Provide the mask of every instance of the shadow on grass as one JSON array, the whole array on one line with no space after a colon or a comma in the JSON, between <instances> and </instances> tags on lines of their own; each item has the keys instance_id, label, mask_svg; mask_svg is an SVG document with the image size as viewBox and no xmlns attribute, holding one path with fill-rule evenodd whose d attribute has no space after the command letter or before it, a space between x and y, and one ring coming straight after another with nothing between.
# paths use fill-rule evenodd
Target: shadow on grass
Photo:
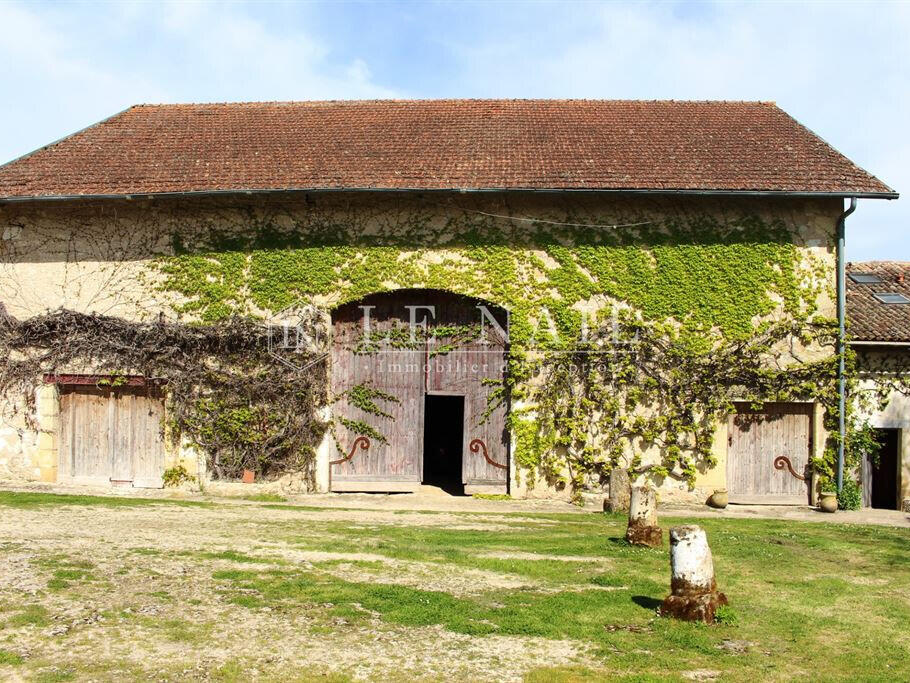
<instances>
[{"instance_id":1,"label":"shadow on grass","mask_svg":"<svg viewBox=\"0 0 910 683\"><path fill-rule=\"evenodd\" d=\"M650 611L656 610L662 603L662 600L647 596L637 595L631 598L632 601L639 606Z\"/></svg>"}]
</instances>

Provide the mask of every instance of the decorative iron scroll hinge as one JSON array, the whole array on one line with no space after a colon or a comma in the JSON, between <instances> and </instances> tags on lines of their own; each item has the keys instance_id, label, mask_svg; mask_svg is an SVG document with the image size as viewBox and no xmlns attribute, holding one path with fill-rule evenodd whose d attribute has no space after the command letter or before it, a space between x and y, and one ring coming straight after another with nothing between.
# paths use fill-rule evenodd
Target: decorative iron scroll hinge
<instances>
[{"instance_id":1,"label":"decorative iron scroll hinge","mask_svg":"<svg viewBox=\"0 0 910 683\"><path fill-rule=\"evenodd\" d=\"M358 436L354 441L350 451L345 457L332 461L328 464L333 465L340 464L348 461L352 459L357 449L358 445L360 446L362 450L366 450L370 447L370 442L368 438L364 436Z\"/></svg>"},{"instance_id":2,"label":"decorative iron scroll hinge","mask_svg":"<svg viewBox=\"0 0 910 683\"><path fill-rule=\"evenodd\" d=\"M790 460L785 456L778 456L774 461L774 467L779 470L787 469L792 476L802 481L806 481L806 477L799 475L794 469Z\"/></svg>"},{"instance_id":3,"label":"decorative iron scroll hinge","mask_svg":"<svg viewBox=\"0 0 910 683\"><path fill-rule=\"evenodd\" d=\"M508 469L508 466L492 460L488 454L487 448L484 442L480 439L475 439L470 442L469 447L472 453L482 452L484 459L492 466L502 469Z\"/></svg>"}]
</instances>

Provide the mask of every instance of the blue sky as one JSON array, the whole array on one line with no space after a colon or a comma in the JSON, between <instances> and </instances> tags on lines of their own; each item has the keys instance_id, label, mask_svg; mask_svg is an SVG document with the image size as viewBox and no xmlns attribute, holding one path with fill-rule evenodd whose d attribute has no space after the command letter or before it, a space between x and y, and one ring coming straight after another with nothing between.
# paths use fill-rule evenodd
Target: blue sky
<instances>
[{"instance_id":1,"label":"blue sky","mask_svg":"<svg viewBox=\"0 0 910 683\"><path fill-rule=\"evenodd\" d=\"M6 161L136 103L394 97L532 97L742 99L774 101L865 168L909 197L898 202L864 200L848 224L848 259L910 259L910 2L873 3L607 3L489 2L429 3L406 2L268 3L21 3L0 1L0 161Z\"/></svg>"}]
</instances>

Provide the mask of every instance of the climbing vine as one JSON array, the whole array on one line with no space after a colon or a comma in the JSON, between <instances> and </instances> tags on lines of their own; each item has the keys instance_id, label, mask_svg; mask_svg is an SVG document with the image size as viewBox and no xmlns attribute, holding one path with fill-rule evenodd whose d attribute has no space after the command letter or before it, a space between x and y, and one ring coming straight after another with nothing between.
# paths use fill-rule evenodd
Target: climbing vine
<instances>
[{"instance_id":1,"label":"climbing vine","mask_svg":"<svg viewBox=\"0 0 910 683\"><path fill-rule=\"evenodd\" d=\"M589 479L601 477L626 457L638 468L644 454L657 449L661 458L645 468L653 477L675 477L693 483L698 467L712 465L711 440L717 419L732 409L732 400L830 399L830 347L823 362L804 362L791 358L791 367L774 369L767 364L773 347L799 337L811 346L830 345L830 328L814 320L818 295L826 284L803 258L785 222L747 216L725 223L705 215L671 217L627 230L610 229L603 220L571 214L528 231L487 217L455 213L433 232L433 213L416 212L387 219L379 236L356 220L346 224L316 212L295 218L282 229L266 220L242 235L211 232L196 236L207 247L192 252L178 243L174 255L159 261L163 289L183 296L181 310L211 321L251 307L273 311L301 298L328 297L337 305L375 292L405 287L437 288L490 300L510 310L510 369L507 384L492 393L495 401L508 392L515 407L510 417L517 461L532 479L539 474L579 490ZM635 345L604 344L617 330L616 308L604 302L619 302L623 334L636 338ZM384 341L400 348L423 341L404 328ZM377 430L349 420L345 425L361 435ZM780 310L786 322L755 325ZM600 230L579 226L582 220L606 226ZM362 344L361 354L374 350ZM591 336L579 345L583 332Z\"/></svg>"},{"instance_id":2,"label":"climbing vine","mask_svg":"<svg viewBox=\"0 0 910 683\"><path fill-rule=\"evenodd\" d=\"M333 398L333 404L345 398L351 406L365 414L383 418L390 421L395 419L391 413L379 405L380 401L385 405L400 402L397 397L389 393L365 383L359 383ZM350 418L343 415L335 415L330 427L337 451L342 455L346 454L334 427L335 420L354 434L365 436L376 442L388 443L388 439L383 432L363 420Z\"/></svg>"},{"instance_id":3,"label":"climbing vine","mask_svg":"<svg viewBox=\"0 0 910 683\"><path fill-rule=\"evenodd\" d=\"M0 316L0 392L9 397L17 392L33 401L35 384L60 372L71 373L74 367L91 368L91 374L107 373L109 379L99 379L99 386L114 388L124 385L126 375L142 375L150 385L167 385L169 435L176 441L185 438L205 455L209 472L220 478L238 478L246 468L264 477L292 470L312 475L313 456L325 427L318 415L326 400L326 365L321 356L299 358L307 364L299 370L276 362L268 351L267 329L247 319L233 318L203 327L163 319L153 323L132 323L119 318L61 310L19 321L3 312ZM34 414L33 406L25 414L30 420Z\"/></svg>"},{"instance_id":4,"label":"climbing vine","mask_svg":"<svg viewBox=\"0 0 910 683\"><path fill-rule=\"evenodd\" d=\"M186 235L174 237L174 255L159 259L160 290L179 295L178 311L212 322L233 314L278 311L301 300L320 299L337 306L372 293L407 287L438 289L486 299L511 310L510 340L515 344L529 344L545 309L558 334L575 341L582 321L578 303L600 298L624 302L650 320L673 319L694 329L717 328L727 337L749 336L755 318L768 315L782 306L787 314L811 315L822 285L801 262L800 249L792 242L792 233L781 219L765 221L749 215L725 224L710 216L671 218L632 229L592 228L541 226L531 232L488 218L465 215L448 217L441 228L433 230L433 213L398 216L379 236L352 217L348 222L307 211L283 223L256 220L230 233L206 228L193 235L196 249L185 247ZM563 220L581 220L570 213Z\"/></svg>"},{"instance_id":5,"label":"climbing vine","mask_svg":"<svg viewBox=\"0 0 910 683\"><path fill-rule=\"evenodd\" d=\"M540 365L541 381L532 383L533 420L517 411L512 418L517 438L517 457L526 465L537 463L539 453L545 453L543 472L549 479L570 484L577 492L592 478L602 477L619 464L658 480L669 477L692 484L699 471L717 465L712 449L714 433L720 420L733 411L735 402L794 401L818 400L827 405L836 405L836 394L832 390L837 364L828 353L816 360L801 357L790 342L795 339L833 349L835 328L829 323L783 321L760 325L750 338L696 347L674 325L649 323L633 313L625 313L616 328L603 329L584 347ZM784 352L772 353L773 348L787 348L788 364L780 365ZM626 343L616 344L616 334Z\"/></svg>"}]
</instances>

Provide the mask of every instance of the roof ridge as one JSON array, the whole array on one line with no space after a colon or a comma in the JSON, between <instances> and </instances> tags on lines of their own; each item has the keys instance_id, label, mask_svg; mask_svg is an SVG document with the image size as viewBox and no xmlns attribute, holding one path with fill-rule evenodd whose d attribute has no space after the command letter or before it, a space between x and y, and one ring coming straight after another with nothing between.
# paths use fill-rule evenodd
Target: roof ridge
<instances>
[{"instance_id":1,"label":"roof ridge","mask_svg":"<svg viewBox=\"0 0 910 683\"><path fill-rule=\"evenodd\" d=\"M910 267L910 261L882 260L869 260L867 261L851 261L847 263L847 267L870 266L886 266L884 265L903 266Z\"/></svg>"},{"instance_id":2,"label":"roof ridge","mask_svg":"<svg viewBox=\"0 0 910 683\"><path fill-rule=\"evenodd\" d=\"M130 108L232 106L294 105L363 104L396 103L408 104L437 103L552 103L556 104L577 103L617 103L642 104L746 104L770 106L780 109L775 101L759 100L697 99L644 99L588 98L374 98L368 99L287 100L216 101L159 103L149 102L133 104Z\"/></svg>"}]
</instances>

